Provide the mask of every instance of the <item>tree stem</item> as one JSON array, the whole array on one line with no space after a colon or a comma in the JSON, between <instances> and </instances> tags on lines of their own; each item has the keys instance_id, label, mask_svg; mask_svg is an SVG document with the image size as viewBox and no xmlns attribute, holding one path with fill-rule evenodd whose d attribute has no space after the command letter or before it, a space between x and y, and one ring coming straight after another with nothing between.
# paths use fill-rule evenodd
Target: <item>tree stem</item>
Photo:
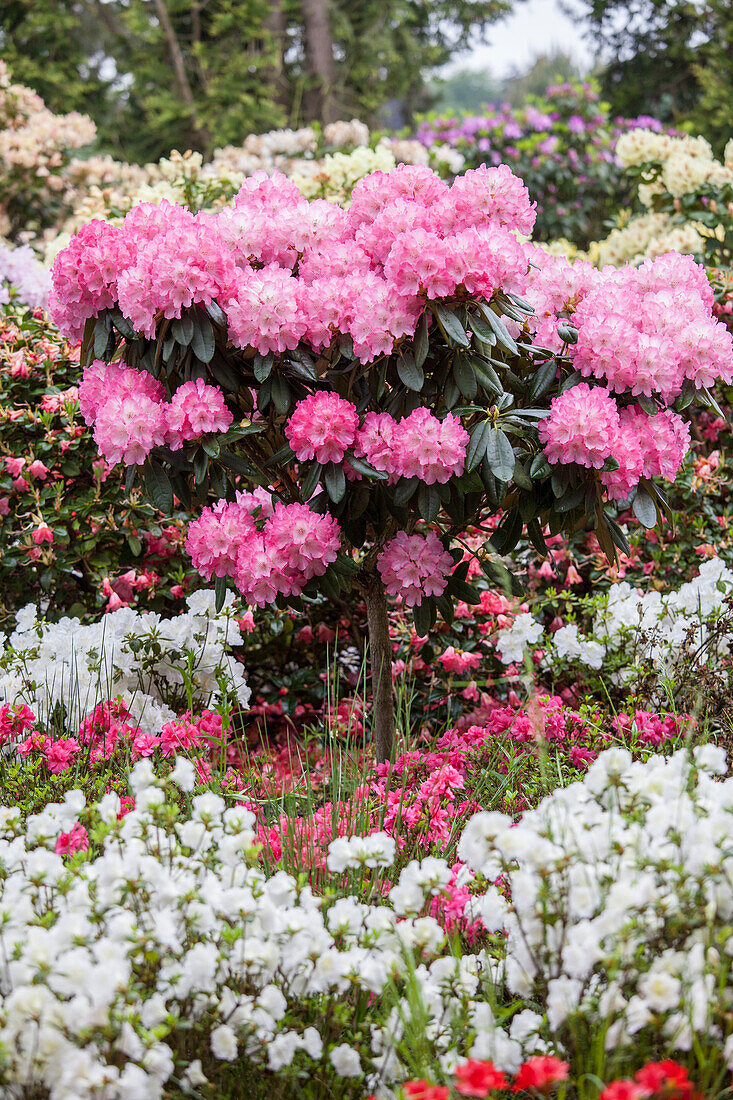
<instances>
[{"instance_id":1,"label":"tree stem","mask_svg":"<svg viewBox=\"0 0 733 1100\"><path fill-rule=\"evenodd\" d=\"M381 763L391 758L394 749L395 735L395 723L392 680L392 650L389 634L388 611L385 589L380 577L377 573L366 574L364 587L368 624L373 703L373 725L377 762Z\"/></svg>"}]
</instances>

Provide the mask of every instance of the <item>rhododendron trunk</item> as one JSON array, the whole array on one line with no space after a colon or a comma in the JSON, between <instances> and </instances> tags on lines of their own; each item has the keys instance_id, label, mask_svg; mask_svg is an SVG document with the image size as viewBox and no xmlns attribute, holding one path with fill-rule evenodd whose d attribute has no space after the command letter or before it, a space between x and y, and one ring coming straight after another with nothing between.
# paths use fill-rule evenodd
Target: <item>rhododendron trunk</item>
<instances>
[{"instance_id":1,"label":"rhododendron trunk","mask_svg":"<svg viewBox=\"0 0 733 1100\"><path fill-rule=\"evenodd\" d=\"M373 735L378 763L390 759L394 748L395 730L392 678L392 651L389 632L388 609L385 588L379 575L374 573L366 575L364 588L368 622L373 704Z\"/></svg>"}]
</instances>

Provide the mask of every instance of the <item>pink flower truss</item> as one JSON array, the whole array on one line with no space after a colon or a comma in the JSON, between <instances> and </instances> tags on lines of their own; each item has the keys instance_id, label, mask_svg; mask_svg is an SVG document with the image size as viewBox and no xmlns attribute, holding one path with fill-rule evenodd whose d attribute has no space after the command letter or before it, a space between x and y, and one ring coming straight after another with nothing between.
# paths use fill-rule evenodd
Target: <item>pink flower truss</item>
<instances>
[{"instance_id":1,"label":"pink flower truss","mask_svg":"<svg viewBox=\"0 0 733 1100\"><path fill-rule=\"evenodd\" d=\"M298 595L311 577L321 576L336 558L340 545L340 528L332 517L312 512L306 505L277 503L259 531L247 505L220 501L211 508L205 508L200 518L189 525L186 548L196 569L208 580L212 575L231 576L247 601L262 606L273 601L278 594Z\"/></svg>"},{"instance_id":2,"label":"pink flower truss","mask_svg":"<svg viewBox=\"0 0 733 1100\"><path fill-rule=\"evenodd\" d=\"M121 461L128 465L142 464L155 446L163 444L166 440L167 428L164 406L148 397L142 389L137 392L114 393L104 402L98 412L94 426L94 437L100 452L111 465Z\"/></svg>"},{"instance_id":3,"label":"pink flower truss","mask_svg":"<svg viewBox=\"0 0 733 1100\"><path fill-rule=\"evenodd\" d=\"M539 435L549 462L565 464L575 463L587 467L600 469L608 457L614 455L619 439L619 413L616 403L606 390L599 387L591 387L586 383L580 383L552 400L549 416L539 422Z\"/></svg>"},{"instance_id":4,"label":"pink flower truss","mask_svg":"<svg viewBox=\"0 0 733 1100\"><path fill-rule=\"evenodd\" d=\"M408 478L417 477L427 484L445 483L454 475L460 475L463 471L469 437L459 420L450 413L441 421L431 414L427 408L421 406L397 424L393 434L392 472Z\"/></svg>"},{"instance_id":5,"label":"pink flower truss","mask_svg":"<svg viewBox=\"0 0 733 1100\"><path fill-rule=\"evenodd\" d=\"M285 434L299 462L315 459L320 463L341 462L347 449L353 445L358 427L358 417L355 405L334 393L320 391L307 397L298 403L285 428Z\"/></svg>"},{"instance_id":6,"label":"pink flower truss","mask_svg":"<svg viewBox=\"0 0 733 1100\"><path fill-rule=\"evenodd\" d=\"M407 606L419 605L426 596L441 596L447 586L447 579L452 569L454 559L444 549L435 532L429 532L427 536L418 534L409 535L401 531L384 547L377 560L378 568L389 596L401 596Z\"/></svg>"},{"instance_id":7,"label":"pink flower truss","mask_svg":"<svg viewBox=\"0 0 733 1100\"><path fill-rule=\"evenodd\" d=\"M233 415L226 405L222 391L218 387L205 384L201 378L183 384L175 393L166 409L166 423L168 431L168 445L173 449L180 449L184 441L198 438L205 433L226 431L233 421Z\"/></svg>"}]
</instances>

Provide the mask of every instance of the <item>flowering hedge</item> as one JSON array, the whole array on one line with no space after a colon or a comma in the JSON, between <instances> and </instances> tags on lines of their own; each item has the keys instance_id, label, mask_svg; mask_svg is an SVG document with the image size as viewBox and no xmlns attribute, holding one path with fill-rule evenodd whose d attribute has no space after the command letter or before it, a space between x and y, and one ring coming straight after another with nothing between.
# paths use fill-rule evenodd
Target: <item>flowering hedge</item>
<instances>
[{"instance_id":1,"label":"flowering hedge","mask_svg":"<svg viewBox=\"0 0 733 1100\"><path fill-rule=\"evenodd\" d=\"M228 575L246 599L259 605L357 586L368 605L379 751L387 754L393 735L385 590L414 605L418 633L426 634L438 614L452 616L451 598L477 600L452 539L488 514L505 513L491 545L504 555L514 548L526 523L533 543L544 551L543 524L555 534L591 516L601 546L611 560L628 545L602 501L632 497L634 513L650 528L666 503L651 477L673 480L689 445L689 432L679 412L698 398L709 404L708 385L733 377L731 335L712 315L713 295L704 273L686 258L672 255L636 270L604 271L552 258L514 236L530 230L535 216L525 187L506 167L472 170L449 186L425 168L406 167L371 175L356 186L348 213L324 201L309 203L282 176L246 180L233 205L212 216L170 206L138 206L119 227L92 221L54 262L53 315L69 337L83 336L80 406L107 461L143 468L145 483L159 507L220 496L189 528L187 548L203 577L216 576L221 599ZM503 568L484 557L483 568L497 580ZM257 486L255 493L241 493L242 476Z\"/></svg>"},{"instance_id":2,"label":"flowering hedge","mask_svg":"<svg viewBox=\"0 0 733 1100\"><path fill-rule=\"evenodd\" d=\"M62 207L61 198L66 186L64 175L71 151L92 144L96 135L96 127L90 118L75 112L60 116L52 114L38 95L29 88L12 82L10 73L4 62L0 61L0 236L14 236L19 232L36 231L52 222Z\"/></svg>"}]
</instances>

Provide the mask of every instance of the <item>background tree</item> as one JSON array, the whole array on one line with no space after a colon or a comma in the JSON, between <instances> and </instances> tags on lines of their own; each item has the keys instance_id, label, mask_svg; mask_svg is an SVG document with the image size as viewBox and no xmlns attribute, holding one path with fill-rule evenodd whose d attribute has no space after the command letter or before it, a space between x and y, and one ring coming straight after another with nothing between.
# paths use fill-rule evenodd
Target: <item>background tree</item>
<instances>
[{"instance_id":1,"label":"background tree","mask_svg":"<svg viewBox=\"0 0 733 1100\"><path fill-rule=\"evenodd\" d=\"M407 120L424 101L427 76L509 10L511 0L10 0L0 8L0 57L7 61L16 77L39 92L53 111L83 110L97 122L101 147L132 160L153 160L174 148L210 150L275 126L358 116L373 122L387 102L400 99Z\"/></svg>"},{"instance_id":2,"label":"background tree","mask_svg":"<svg viewBox=\"0 0 733 1100\"><path fill-rule=\"evenodd\" d=\"M463 68L456 71L448 77L437 80L428 86L428 93L432 99L431 108L440 112L463 111L477 111L486 103L499 103L502 92L501 84L487 69L477 70Z\"/></svg>"},{"instance_id":3,"label":"background tree","mask_svg":"<svg viewBox=\"0 0 733 1100\"><path fill-rule=\"evenodd\" d=\"M555 49L548 53L539 54L525 69L515 69L506 79L503 86L502 99L514 106L522 106L529 96L542 96L550 85L558 82L576 80L582 75L579 65L572 55L560 49Z\"/></svg>"},{"instance_id":4,"label":"background tree","mask_svg":"<svg viewBox=\"0 0 733 1100\"><path fill-rule=\"evenodd\" d=\"M642 110L667 122L678 123L690 118L705 134L712 119L703 105L703 96L721 121L712 121L712 137L719 136L721 128L730 130L730 98L733 87L730 57L732 12L729 0L574 0L565 7L570 11L587 19L589 37L598 48L603 92L616 113L632 117Z\"/></svg>"}]
</instances>

